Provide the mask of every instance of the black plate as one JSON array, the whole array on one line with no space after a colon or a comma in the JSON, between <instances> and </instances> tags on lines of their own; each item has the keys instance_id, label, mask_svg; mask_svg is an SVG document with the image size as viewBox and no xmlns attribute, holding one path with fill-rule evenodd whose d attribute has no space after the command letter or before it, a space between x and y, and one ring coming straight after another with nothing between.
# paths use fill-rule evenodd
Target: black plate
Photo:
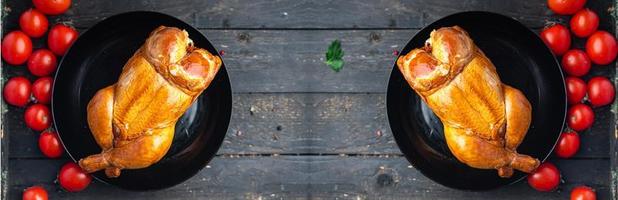
<instances>
[{"instance_id":1,"label":"black plate","mask_svg":"<svg viewBox=\"0 0 618 200\"><path fill-rule=\"evenodd\" d=\"M160 25L177 27L186 30L197 47L205 48L210 52L218 55L218 51L212 45L199 31L180 20L164 14L152 12L130 12L110 17L100 22L81 35L68 51L59 65L53 86L52 109L55 126L66 150L72 159L76 161L89 155L100 153L101 150L92 136L87 124L86 115L86 106L97 91L116 82L124 65L133 54L144 42L150 32ZM177 122L172 146L162 160L148 168L133 170L123 170L120 178L107 178L102 171L93 174L98 180L127 189L136 190L152 190L174 186L193 176L214 157L224 138L230 121L232 102L230 81L223 65L211 84Z\"/></svg>"},{"instance_id":2,"label":"black plate","mask_svg":"<svg viewBox=\"0 0 618 200\"><path fill-rule=\"evenodd\" d=\"M532 123L524 140L517 151L543 160L548 157L561 133L566 114L566 96L562 72L555 58L539 37L533 32L517 21L502 15L485 12L464 12L445 17L424 28L414 36L399 55L404 55L415 48L423 46L431 31L441 27L458 25L466 29L478 47L479 46L495 65L502 82L521 90L532 104ZM442 123L406 82L395 64L390 77L387 94L387 107L389 122L398 146L412 165L426 176L441 184L452 188L468 190L486 190L513 183L523 178L525 174L518 171L510 178L506 179L498 177L496 170L484 170L472 168L458 161L450 152L445 142Z\"/></svg>"}]
</instances>

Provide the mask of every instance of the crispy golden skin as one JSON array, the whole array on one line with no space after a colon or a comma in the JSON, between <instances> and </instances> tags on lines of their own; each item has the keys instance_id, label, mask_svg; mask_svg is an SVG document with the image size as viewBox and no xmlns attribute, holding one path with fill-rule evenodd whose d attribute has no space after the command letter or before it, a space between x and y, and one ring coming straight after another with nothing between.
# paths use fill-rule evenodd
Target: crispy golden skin
<instances>
[{"instance_id":1,"label":"crispy golden skin","mask_svg":"<svg viewBox=\"0 0 618 200\"><path fill-rule=\"evenodd\" d=\"M501 82L493 64L475 44L466 32L458 26L441 28L432 32L425 47L415 49L406 55L398 58L397 63L399 69L409 84L428 105L441 120L444 125L445 136L448 147L458 160L474 168L487 169L497 169L500 177L511 177L514 169L529 173L539 166L539 160L526 155L518 154L516 149L522 141L526 134L531 121L531 106L526 98L520 91Z\"/></svg>"},{"instance_id":2,"label":"crispy golden skin","mask_svg":"<svg viewBox=\"0 0 618 200\"><path fill-rule=\"evenodd\" d=\"M87 108L87 120L91 131L97 143L102 149L102 153L89 156L79 161L79 165L89 173L105 169L107 177L119 177L121 169L137 169L147 167L159 161L167 152L173 139L175 125L178 119L212 81L221 66L220 58L211 54L203 49L194 47L186 32L177 28L161 26L153 31L143 45L129 60L125 65L118 81L114 84L98 91L90 101Z\"/></svg>"}]
</instances>

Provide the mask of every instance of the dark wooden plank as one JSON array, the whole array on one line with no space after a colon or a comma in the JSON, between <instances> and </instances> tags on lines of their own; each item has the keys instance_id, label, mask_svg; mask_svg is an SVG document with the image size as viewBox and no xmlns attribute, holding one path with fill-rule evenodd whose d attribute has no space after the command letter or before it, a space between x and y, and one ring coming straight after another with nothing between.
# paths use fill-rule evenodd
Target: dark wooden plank
<instances>
[{"instance_id":1,"label":"dark wooden plank","mask_svg":"<svg viewBox=\"0 0 618 200\"><path fill-rule=\"evenodd\" d=\"M9 151L8 144L9 140L8 137L5 137L5 126L4 128L6 122L4 118L6 112L6 104L0 102L0 199L6 199L8 190L8 155ZM6 15L2 11L0 14L1 21L0 19L0 27L4 27L4 19ZM0 84L1 87L4 88L4 74L3 72L1 77L0 75L0 80L3 80ZM0 1L0 9L4 4L4 0ZM4 63L0 63L0 69L4 67Z\"/></svg>"},{"instance_id":2,"label":"dark wooden plank","mask_svg":"<svg viewBox=\"0 0 618 200\"><path fill-rule=\"evenodd\" d=\"M612 105L612 114L609 120L609 124L608 130L610 137L610 150L609 148L610 156L610 179L611 181L609 186L610 188L611 197L615 200L618 200L618 125L616 115L618 112L618 104L615 99ZM612 30L618 30L618 22L615 16L618 14L615 9L612 16L613 26ZM609 79L614 81L614 87L618 89L618 76L616 76L616 72L614 70L614 79ZM611 68L615 70L618 66L618 64L614 63ZM614 7L618 5L618 1L612 0Z\"/></svg>"},{"instance_id":3,"label":"dark wooden plank","mask_svg":"<svg viewBox=\"0 0 618 200\"><path fill-rule=\"evenodd\" d=\"M276 157L270 158L225 158L217 157L204 169L197 175L185 182L175 187L165 190L142 192L129 192L94 181L87 190L79 193L68 193L64 191L55 183L56 174L62 164L67 162L63 160L10 160L12 169L10 173L11 181L9 199L18 199L22 189L33 184L43 185L48 191L51 199L148 199L201 199L205 198L212 199L255 199L261 196L266 198L273 197L306 197L304 190L306 184L302 180L307 176L302 170L308 158L300 157L280 158ZM39 170L32 171L28 170L31 165L41 166Z\"/></svg>"},{"instance_id":4,"label":"dark wooden plank","mask_svg":"<svg viewBox=\"0 0 618 200\"><path fill-rule=\"evenodd\" d=\"M9 114L7 109L7 105L3 101L0 105L0 199L7 199L9 189L8 185L9 183L8 179L9 167L8 163L9 159L8 160L9 154L9 141L8 132L6 128L7 122L6 116L10 115ZM6 79L4 77L4 72L0 78L0 88L4 88L4 83ZM0 69L7 66L2 62L0 65ZM0 20L0 27L2 27L3 22Z\"/></svg>"},{"instance_id":5,"label":"dark wooden plank","mask_svg":"<svg viewBox=\"0 0 618 200\"><path fill-rule=\"evenodd\" d=\"M546 21L556 20L547 9L545 0L527 1L508 1L510 2L477 0L463 1L435 0L430 1L422 0L388 0L332 1L295 0L279 1L265 1L235 0L231 1L201 0L182 1L184 2L139 0L122 2L104 1L74 0L71 9L63 15L52 18L52 22L60 22L69 23L79 27L88 27L108 16L119 13L138 10L151 10L161 12L175 16L200 28L277 29L323 29L386 28L390 29L413 28L420 28L429 23L444 16L461 11L476 10L490 11L504 14L520 20L530 27L542 27ZM4 10L8 14L6 19L8 28L15 27L19 13L31 6L31 1L6 1ZM603 3L592 3L592 7L598 5L604 12L610 7Z\"/></svg>"},{"instance_id":6,"label":"dark wooden plank","mask_svg":"<svg viewBox=\"0 0 618 200\"><path fill-rule=\"evenodd\" d=\"M49 191L51 199L61 198L65 199L167 199L202 198L225 199L266 199L313 198L370 199L408 199L412 198L447 199L567 199L571 188L577 185L586 184L596 189L599 199L609 199L609 178L606 173L609 169L609 159L557 160L556 163L560 169L564 180L557 192L546 193L538 192L530 188L525 181L496 190L484 192L469 192L450 189L439 185L424 177L402 157L358 157L336 156L275 156L273 157L217 157L204 169L199 174L180 185L166 190L146 192L125 192L113 187L95 182L85 191L80 193L68 193L61 190L54 182L57 171L65 160L11 160L11 170L9 176L11 178L9 199L18 199L22 189L35 184L41 184ZM31 166L37 166L37 170L33 170Z\"/></svg>"},{"instance_id":7,"label":"dark wooden plank","mask_svg":"<svg viewBox=\"0 0 618 200\"><path fill-rule=\"evenodd\" d=\"M395 57L392 52L401 49L416 32L415 30L269 30L204 30L203 32L219 50L225 51L223 58L229 71L233 91L237 93L258 92L360 92L385 93L389 76L394 64ZM336 73L324 64L324 54L329 43L336 38L341 40L345 54L344 58L346 63L341 71ZM591 75L606 75L613 79L615 72L615 67L596 67L592 69ZM25 67L11 68L2 68L4 76L8 77L27 74ZM574 47L582 48L584 39L576 39ZM45 45L39 40L34 44L41 47Z\"/></svg>"},{"instance_id":8,"label":"dark wooden plank","mask_svg":"<svg viewBox=\"0 0 618 200\"><path fill-rule=\"evenodd\" d=\"M289 31L205 30L205 35L210 38L218 49L225 51L224 60L228 68L234 92L376 92L380 93L385 92L389 76L394 64L395 57L393 51L401 49L414 34L415 30L374 30L332 31L317 30L313 31L301 31L297 30ZM343 69L337 74L324 64L324 52L329 43L336 38L341 40L345 54L344 58L346 62ZM614 67L593 67L591 75L605 75L611 78L615 72ZM575 47L583 47L584 39L576 39Z\"/></svg>"},{"instance_id":9,"label":"dark wooden plank","mask_svg":"<svg viewBox=\"0 0 618 200\"><path fill-rule=\"evenodd\" d=\"M393 51L403 47L416 31L412 30L373 30L351 31L326 31L322 30L306 31L293 30L289 31L207 30L203 32L212 41L219 50L225 51L224 60L228 68L234 92L385 92L388 80L395 58ZM324 64L324 54L330 42L336 39L341 40L345 54L344 58L346 62L342 70L336 73Z\"/></svg>"},{"instance_id":10,"label":"dark wooden plank","mask_svg":"<svg viewBox=\"0 0 618 200\"><path fill-rule=\"evenodd\" d=\"M8 133L5 125L6 125L7 105L4 103L0 103L0 161L0 199L6 199L8 190L8 176L9 170L8 166L9 156L9 137L4 133ZM4 88L3 87L3 83L0 87Z\"/></svg>"},{"instance_id":11,"label":"dark wooden plank","mask_svg":"<svg viewBox=\"0 0 618 200\"><path fill-rule=\"evenodd\" d=\"M234 123L230 125L230 130L220 153L286 153L361 153L390 154L399 152L394 142L386 120L384 94L313 94L287 94L283 95L263 94L238 95L240 107L233 115ZM270 150L258 145L273 145Z\"/></svg>"},{"instance_id":12,"label":"dark wooden plank","mask_svg":"<svg viewBox=\"0 0 618 200\"><path fill-rule=\"evenodd\" d=\"M121 7L115 1L99 1L75 0L71 9L66 14L52 18L52 22L59 22L72 24L78 27L88 27L108 16L119 13L138 10L149 10L166 13L179 18L199 28L216 29L361 29L418 29L442 17L458 12L475 10L496 12L510 16L521 21L528 26L538 28L552 22L565 22L569 18L553 15L547 8L545 0L527 1L488 1L479 0L461 1L439 0L428 1L424 0L392 0L330 1L295 0L279 1L253 1L245 0L223 1L207 0L209 1L192 0L181 3L170 1L159 1L139 0L123 2ZM16 27L18 15L13 12L19 13L31 6L30 1L7 1L5 5L6 19L8 28ZM610 1L590 1L587 6L597 11L602 19L610 18L612 10Z\"/></svg>"},{"instance_id":13,"label":"dark wooden plank","mask_svg":"<svg viewBox=\"0 0 618 200\"><path fill-rule=\"evenodd\" d=\"M233 91L237 93L274 92L326 92L385 93L389 76L395 61L394 51L402 48L416 31L412 30L316 30L309 31L293 30L284 31L275 30L205 30L204 33L219 50L225 51L223 58L229 71ZM344 58L346 63L341 71L336 73L324 64L324 54L329 43L336 38L341 40L345 54ZM28 74L25 67L16 67L10 66L2 69L4 76L9 77ZM605 75L613 79L615 72L615 67L593 67L591 75ZM577 47L583 47L583 40L577 39ZM45 46L40 42L36 42L40 46Z\"/></svg>"},{"instance_id":14,"label":"dark wooden plank","mask_svg":"<svg viewBox=\"0 0 618 200\"><path fill-rule=\"evenodd\" d=\"M604 130L610 134L609 140L610 146L609 150L610 158L610 175L611 181L609 187L610 187L610 191L614 200L618 200L618 128L617 119L615 114L618 113L618 104L615 99L615 101L611 108L613 114L607 119L609 123L607 128ZM614 80L614 87L618 89L618 78Z\"/></svg>"},{"instance_id":15,"label":"dark wooden plank","mask_svg":"<svg viewBox=\"0 0 618 200\"><path fill-rule=\"evenodd\" d=\"M316 185L312 187L318 190L313 194L325 197L337 194L341 197L349 196L370 199L382 198L387 199L407 199L412 198L435 199L567 199L571 188L576 185L587 184L597 189L599 199L605 199L609 197L607 185L608 179L604 171L608 168L607 160L558 160L556 163L560 169L565 182L559 187L557 192L547 193L537 192L530 188L525 181L496 190L484 192L467 192L450 189L436 184L423 176L406 162L401 160L389 162L381 159L369 161L363 159L364 165L356 165L356 160L365 158L353 158L351 159L332 159L337 161L318 162L315 170L318 174L314 174ZM579 167L584 167L588 169L598 171L598 177L583 177ZM339 188L334 192L326 188Z\"/></svg>"},{"instance_id":16,"label":"dark wooden plank","mask_svg":"<svg viewBox=\"0 0 618 200\"><path fill-rule=\"evenodd\" d=\"M610 150L609 148L610 154L610 175L611 179L610 186L610 190L614 199L618 199L618 124L616 124L616 117L615 114L612 118L613 126L609 126L614 128L613 135L611 131L610 132ZM614 103L612 110L613 113L618 113L618 104Z\"/></svg>"},{"instance_id":17,"label":"dark wooden plank","mask_svg":"<svg viewBox=\"0 0 618 200\"><path fill-rule=\"evenodd\" d=\"M222 30L206 30L202 32L221 50L225 51L224 60L228 68L234 92L375 92L380 93L385 92L389 77L396 57L392 52L402 48L416 32L415 30L364 30L340 31L314 30L310 31L290 30L284 31ZM324 52L329 43L336 39L341 40L345 54L344 58L346 63L341 71L336 73L324 64ZM615 73L615 68L609 66L593 67L591 74L586 79L593 75L603 75L613 77ZM574 39L574 48L583 48L585 39Z\"/></svg>"},{"instance_id":18,"label":"dark wooden plank","mask_svg":"<svg viewBox=\"0 0 618 200\"><path fill-rule=\"evenodd\" d=\"M278 93L270 94L260 93L258 94L235 94L233 108L232 119L224 142L218 154L305 154L309 153L320 154L401 154L395 142L386 117L385 94L301 93ZM22 118L23 109L9 107L9 112L14 114L6 116L9 123L5 125L6 131L11 132L9 136L11 147L9 151L12 158L41 158L37 143L38 133L25 128ZM581 149L575 157L581 158L608 158L609 138L607 134L612 116L608 106L596 109L597 119L591 131L581 132Z\"/></svg>"}]
</instances>

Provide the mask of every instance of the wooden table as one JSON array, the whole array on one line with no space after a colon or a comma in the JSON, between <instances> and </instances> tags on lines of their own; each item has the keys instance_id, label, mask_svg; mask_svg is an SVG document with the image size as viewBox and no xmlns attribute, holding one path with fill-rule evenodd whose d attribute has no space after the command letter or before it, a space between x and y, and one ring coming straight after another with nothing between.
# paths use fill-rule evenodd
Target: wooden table
<instances>
[{"instance_id":1,"label":"wooden table","mask_svg":"<svg viewBox=\"0 0 618 200\"><path fill-rule=\"evenodd\" d=\"M341 199L566 199L574 186L585 184L595 188L600 199L616 199L618 176L618 147L615 121L616 105L594 109L597 117L592 129L581 133L582 147L574 159L550 158L561 170L564 181L556 192L546 193L536 192L523 182L486 192L469 192L450 189L437 184L422 175L409 164L396 145L386 118L385 94L387 81L395 59L393 51L401 49L420 28L444 16L461 11L474 10L492 11L513 17L537 32L548 23L568 22L568 17L555 16L547 8L545 0L524 1L444 0L376 0L342 1L292 0L288 1L238 0L221 1L207 0L174 1L158 0L105 1L74 0L71 9L64 15L53 17L49 21L71 24L81 32L108 16L132 10L152 10L173 15L200 29L219 50L225 51L223 58L231 78L234 94L233 114L226 138L215 159L197 175L184 183L166 190L146 192L133 192L96 182L81 193L66 193L54 182L60 166L69 160L66 156L60 159L47 159L39 151L37 144L38 132L27 129L22 120L24 109L2 104L2 196L11 199L21 199L21 190L32 185L44 185L53 199ZM19 14L31 6L29 0L2 0L2 20L4 33L16 29ZM329 43L336 39L342 40L346 64L341 72L336 73L324 64L324 53ZM615 1L589 0L588 6L601 15L601 28L615 33ZM28 75L25 68L2 64L2 82L15 75ZM590 75L605 75L614 81L616 64L593 68ZM44 40L34 40L35 47L45 47ZM581 48L584 40L576 39L575 46Z\"/></svg>"}]
</instances>

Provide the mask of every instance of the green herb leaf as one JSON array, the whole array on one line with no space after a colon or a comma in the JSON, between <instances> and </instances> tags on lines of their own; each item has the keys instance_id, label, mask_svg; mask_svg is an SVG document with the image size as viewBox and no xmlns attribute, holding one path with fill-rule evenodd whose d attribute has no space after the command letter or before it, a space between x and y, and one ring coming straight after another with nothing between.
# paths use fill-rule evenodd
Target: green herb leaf
<instances>
[{"instance_id":1,"label":"green herb leaf","mask_svg":"<svg viewBox=\"0 0 618 200\"><path fill-rule=\"evenodd\" d=\"M341 44L339 40L334 40L330 45L327 50L326 55L326 64L332 68L335 72L339 72L342 68L344 64L343 57L344 53L341 47Z\"/></svg>"},{"instance_id":2,"label":"green herb leaf","mask_svg":"<svg viewBox=\"0 0 618 200\"><path fill-rule=\"evenodd\" d=\"M326 64L330 66L332 70L336 71L334 72L338 72L342 69L344 62L344 61L340 59L338 60L332 60L326 61Z\"/></svg>"}]
</instances>

